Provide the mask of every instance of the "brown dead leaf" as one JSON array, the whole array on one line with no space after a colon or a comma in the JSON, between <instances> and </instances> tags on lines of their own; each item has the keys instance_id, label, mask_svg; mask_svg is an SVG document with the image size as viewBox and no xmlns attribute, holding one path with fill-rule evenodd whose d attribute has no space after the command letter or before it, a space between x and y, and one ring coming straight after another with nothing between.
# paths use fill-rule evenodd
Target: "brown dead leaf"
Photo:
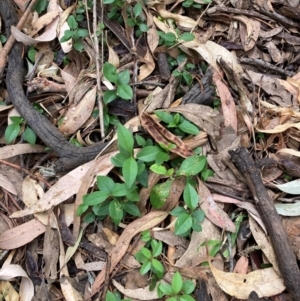
<instances>
[{"instance_id":1,"label":"brown dead leaf","mask_svg":"<svg viewBox=\"0 0 300 301\"><path fill-rule=\"evenodd\" d=\"M167 146L168 146L170 142L175 144L177 146L174 148L170 148L170 152L177 154L182 157L187 158L187 157L192 155L193 151L179 138L167 130L155 120L147 113L143 112L140 116L141 124L154 139L156 142L161 143Z\"/></svg>"},{"instance_id":2,"label":"brown dead leaf","mask_svg":"<svg viewBox=\"0 0 300 301\"><path fill-rule=\"evenodd\" d=\"M143 231L150 229L160 223L168 216L168 212L156 211L155 212L151 212L144 216L140 218L135 220L127 226L119 238L118 242L116 244L113 248L111 253L112 255L111 260L110 273L114 268L124 256L129 246L131 239L137 234ZM98 291L100 287L104 283L106 270L105 267L97 277L92 287L92 296Z\"/></svg>"},{"instance_id":3,"label":"brown dead leaf","mask_svg":"<svg viewBox=\"0 0 300 301\"><path fill-rule=\"evenodd\" d=\"M64 118L62 123L59 127L59 130L66 136L68 136L76 132L86 121L91 115L94 108L96 97L96 92L97 90L96 85L92 90L88 91L78 104L70 107L69 108Z\"/></svg>"},{"instance_id":4,"label":"brown dead leaf","mask_svg":"<svg viewBox=\"0 0 300 301\"><path fill-rule=\"evenodd\" d=\"M247 274L247 273L249 262L248 258L245 256L241 256L238 260L235 266L233 271L234 273L243 274Z\"/></svg>"},{"instance_id":5,"label":"brown dead leaf","mask_svg":"<svg viewBox=\"0 0 300 301\"><path fill-rule=\"evenodd\" d=\"M23 154L34 153L41 153L45 152L45 147L41 145L20 144L14 144L16 145L10 145L1 147L0 150L0 159L4 159Z\"/></svg>"},{"instance_id":6,"label":"brown dead leaf","mask_svg":"<svg viewBox=\"0 0 300 301\"><path fill-rule=\"evenodd\" d=\"M0 187L4 188L6 190L15 195L17 195L17 192L14 186L11 182L7 177L7 176L4 175L0 173Z\"/></svg>"},{"instance_id":7,"label":"brown dead leaf","mask_svg":"<svg viewBox=\"0 0 300 301\"><path fill-rule=\"evenodd\" d=\"M198 177L198 189L200 208L204 211L206 218L216 225L225 230L233 233L237 230L234 224L229 217L214 201L212 196L210 192Z\"/></svg>"},{"instance_id":8,"label":"brown dead leaf","mask_svg":"<svg viewBox=\"0 0 300 301\"><path fill-rule=\"evenodd\" d=\"M8 250L15 249L24 245L25 245L30 242L35 238L46 231L46 228L42 223L35 219L32 219L32 220L16 227L8 230L4 232L0 235L0 248L4 250Z\"/></svg>"}]
</instances>

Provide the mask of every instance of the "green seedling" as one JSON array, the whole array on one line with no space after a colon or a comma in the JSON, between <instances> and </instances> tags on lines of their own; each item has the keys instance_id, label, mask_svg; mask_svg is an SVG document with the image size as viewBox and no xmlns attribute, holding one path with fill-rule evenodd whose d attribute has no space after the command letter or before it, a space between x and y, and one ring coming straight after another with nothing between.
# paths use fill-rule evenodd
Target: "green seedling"
<instances>
[{"instance_id":1,"label":"green seedling","mask_svg":"<svg viewBox=\"0 0 300 301\"><path fill-rule=\"evenodd\" d=\"M112 293L111 291L107 291L105 298L105 301L129 301L132 299L121 299L121 297L119 293L117 292Z\"/></svg>"}]
</instances>

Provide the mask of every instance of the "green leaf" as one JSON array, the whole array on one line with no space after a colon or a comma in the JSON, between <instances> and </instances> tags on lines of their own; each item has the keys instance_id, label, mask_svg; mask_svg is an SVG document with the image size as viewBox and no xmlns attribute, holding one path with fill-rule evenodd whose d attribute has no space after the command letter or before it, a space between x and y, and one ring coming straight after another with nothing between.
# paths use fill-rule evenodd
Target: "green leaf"
<instances>
[{"instance_id":1,"label":"green leaf","mask_svg":"<svg viewBox=\"0 0 300 301\"><path fill-rule=\"evenodd\" d=\"M187 206L192 210L193 210L198 206L199 200L199 196L197 192L193 186L189 183L187 183L184 189L183 196L184 201Z\"/></svg>"},{"instance_id":2,"label":"green leaf","mask_svg":"<svg viewBox=\"0 0 300 301\"><path fill-rule=\"evenodd\" d=\"M157 154L157 155L155 159L155 163L159 165L160 165L164 162L167 162L170 158L169 154L165 153L167 152L161 151Z\"/></svg>"},{"instance_id":3,"label":"green leaf","mask_svg":"<svg viewBox=\"0 0 300 301\"><path fill-rule=\"evenodd\" d=\"M106 201L98 205L93 206L92 209L92 210L96 216L100 219L102 219L106 218L109 214L109 206L110 202L108 201Z\"/></svg>"},{"instance_id":4,"label":"green leaf","mask_svg":"<svg viewBox=\"0 0 300 301\"><path fill-rule=\"evenodd\" d=\"M149 261L145 261L147 262L144 262L140 270L140 274L143 275L144 275L148 272L150 271L151 267L151 262Z\"/></svg>"},{"instance_id":5,"label":"green leaf","mask_svg":"<svg viewBox=\"0 0 300 301\"><path fill-rule=\"evenodd\" d=\"M184 132L190 134L195 135L199 134L200 131L199 131L198 127L193 124L190 122L186 120L185 120L181 123L180 123L178 127Z\"/></svg>"},{"instance_id":6,"label":"green leaf","mask_svg":"<svg viewBox=\"0 0 300 301\"><path fill-rule=\"evenodd\" d=\"M36 137L37 138L35 133L31 128L27 126L23 134L23 139L28 142L32 145L35 145L36 141Z\"/></svg>"},{"instance_id":7,"label":"green leaf","mask_svg":"<svg viewBox=\"0 0 300 301\"><path fill-rule=\"evenodd\" d=\"M48 1L46 0L38 0L34 6L34 10L39 14L45 10L48 4Z\"/></svg>"},{"instance_id":8,"label":"green leaf","mask_svg":"<svg viewBox=\"0 0 300 301\"><path fill-rule=\"evenodd\" d=\"M112 191L112 195L116 197L119 197L126 196L129 191L127 185L124 183L116 183Z\"/></svg>"},{"instance_id":9,"label":"green leaf","mask_svg":"<svg viewBox=\"0 0 300 301\"><path fill-rule=\"evenodd\" d=\"M140 2L137 2L133 9L134 17L137 18L142 12L142 6Z\"/></svg>"},{"instance_id":10,"label":"green leaf","mask_svg":"<svg viewBox=\"0 0 300 301\"><path fill-rule=\"evenodd\" d=\"M164 269L164 268L161 262L158 260L154 258L151 262L152 266L152 270L158 277L159 278L161 279L163 277Z\"/></svg>"},{"instance_id":11,"label":"green leaf","mask_svg":"<svg viewBox=\"0 0 300 301\"><path fill-rule=\"evenodd\" d=\"M151 232L148 230L146 230L142 232L141 240L145 242L147 242L151 240Z\"/></svg>"},{"instance_id":12,"label":"green leaf","mask_svg":"<svg viewBox=\"0 0 300 301\"><path fill-rule=\"evenodd\" d=\"M111 195L116 185L115 183L110 177L106 176L97 176L97 185L99 190L104 191Z\"/></svg>"},{"instance_id":13,"label":"green leaf","mask_svg":"<svg viewBox=\"0 0 300 301\"><path fill-rule=\"evenodd\" d=\"M81 203L78 207L76 212L77 216L79 216L83 214L89 207L89 206L82 204Z\"/></svg>"},{"instance_id":14,"label":"green leaf","mask_svg":"<svg viewBox=\"0 0 300 301\"><path fill-rule=\"evenodd\" d=\"M178 176L181 175L189 176L196 175L200 172L202 171L206 164L206 157L204 156L193 155L184 160L181 165L177 173Z\"/></svg>"},{"instance_id":15,"label":"green leaf","mask_svg":"<svg viewBox=\"0 0 300 301\"><path fill-rule=\"evenodd\" d=\"M146 32L150 29L149 28L145 23L141 23L140 25L139 23L139 28L141 32Z\"/></svg>"},{"instance_id":16,"label":"green leaf","mask_svg":"<svg viewBox=\"0 0 300 301\"><path fill-rule=\"evenodd\" d=\"M162 175L168 175L167 169L164 167L166 166L154 164L150 166L150 170L157 174Z\"/></svg>"},{"instance_id":17,"label":"green leaf","mask_svg":"<svg viewBox=\"0 0 300 301\"><path fill-rule=\"evenodd\" d=\"M142 173L137 175L137 179L136 180L144 187L148 187L148 180L149 176L148 169L145 168L143 172Z\"/></svg>"},{"instance_id":18,"label":"green leaf","mask_svg":"<svg viewBox=\"0 0 300 301\"><path fill-rule=\"evenodd\" d=\"M73 42L73 48L79 52L83 51L84 47L82 39L77 40L74 44Z\"/></svg>"},{"instance_id":19,"label":"green leaf","mask_svg":"<svg viewBox=\"0 0 300 301\"><path fill-rule=\"evenodd\" d=\"M152 254L153 257L155 257L159 256L162 252L162 243L161 241L153 240L151 242L151 247L153 251Z\"/></svg>"},{"instance_id":20,"label":"green leaf","mask_svg":"<svg viewBox=\"0 0 300 301\"><path fill-rule=\"evenodd\" d=\"M192 216L194 220L200 223L203 222L205 215L204 211L203 211L200 209L193 211Z\"/></svg>"},{"instance_id":21,"label":"green leaf","mask_svg":"<svg viewBox=\"0 0 300 301\"><path fill-rule=\"evenodd\" d=\"M10 120L13 122L11 123L20 124L24 122L24 119L20 116L12 116L11 115Z\"/></svg>"},{"instance_id":22,"label":"green leaf","mask_svg":"<svg viewBox=\"0 0 300 301\"><path fill-rule=\"evenodd\" d=\"M75 34L76 38L77 37L83 38L88 36L89 34L89 33L87 29L83 29L81 28L77 30Z\"/></svg>"},{"instance_id":23,"label":"green leaf","mask_svg":"<svg viewBox=\"0 0 300 301\"><path fill-rule=\"evenodd\" d=\"M105 301L117 301L116 297L115 296L112 292L108 291L107 292L105 297Z\"/></svg>"},{"instance_id":24,"label":"green leaf","mask_svg":"<svg viewBox=\"0 0 300 301\"><path fill-rule=\"evenodd\" d=\"M144 247L139 251L144 255L145 258L150 259L152 258L152 254L151 254L150 250Z\"/></svg>"},{"instance_id":25,"label":"green leaf","mask_svg":"<svg viewBox=\"0 0 300 301\"><path fill-rule=\"evenodd\" d=\"M118 143L118 147L121 153L124 153L124 151L130 154L134 153L133 152L133 149L134 141L132 133L126 128L123 125L119 124L118 127L117 131ZM125 162L127 160L126 158Z\"/></svg>"},{"instance_id":26,"label":"green leaf","mask_svg":"<svg viewBox=\"0 0 300 301\"><path fill-rule=\"evenodd\" d=\"M194 290L195 288L195 284L194 282L190 280L187 280L183 282L182 289L183 293L189 295L187 294L191 294Z\"/></svg>"},{"instance_id":27,"label":"green leaf","mask_svg":"<svg viewBox=\"0 0 300 301\"><path fill-rule=\"evenodd\" d=\"M175 294L177 294L181 291L183 283L182 278L179 272L177 270L176 273L173 275L172 280L172 287Z\"/></svg>"},{"instance_id":28,"label":"green leaf","mask_svg":"<svg viewBox=\"0 0 300 301\"><path fill-rule=\"evenodd\" d=\"M116 99L117 95L116 90L107 90L109 91L105 91L103 95L103 100L105 104L107 104Z\"/></svg>"},{"instance_id":29,"label":"green leaf","mask_svg":"<svg viewBox=\"0 0 300 301\"><path fill-rule=\"evenodd\" d=\"M173 117L170 113L163 111L156 111L154 112L157 117L164 122L168 124L172 122L173 121Z\"/></svg>"},{"instance_id":30,"label":"green leaf","mask_svg":"<svg viewBox=\"0 0 300 301\"><path fill-rule=\"evenodd\" d=\"M160 150L162 149L157 146L147 146L137 153L136 158L142 161L147 162L151 162L155 160L158 153L163 152Z\"/></svg>"},{"instance_id":31,"label":"green leaf","mask_svg":"<svg viewBox=\"0 0 300 301\"><path fill-rule=\"evenodd\" d=\"M180 296L179 297L179 301L195 301L195 300L192 296L188 295L182 295Z\"/></svg>"},{"instance_id":32,"label":"green leaf","mask_svg":"<svg viewBox=\"0 0 300 301\"><path fill-rule=\"evenodd\" d=\"M130 191L130 192L126 194L126 198L130 201L134 202L138 202L140 199L139 193L135 190L134 190ZM134 187L136 187L135 185Z\"/></svg>"},{"instance_id":33,"label":"green leaf","mask_svg":"<svg viewBox=\"0 0 300 301\"><path fill-rule=\"evenodd\" d=\"M84 195L83 198L83 204L85 205L89 205L89 206L101 204L103 202L109 197L109 193L108 193L105 191L97 191L90 194Z\"/></svg>"},{"instance_id":34,"label":"green leaf","mask_svg":"<svg viewBox=\"0 0 300 301\"><path fill-rule=\"evenodd\" d=\"M31 62L35 62L35 55L37 51L36 50L33 46L30 46L27 52L27 54L30 61L31 59Z\"/></svg>"},{"instance_id":35,"label":"green leaf","mask_svg":"<svg viewBox=\"0 0 300 301\"><path fill-rule=\"evenodd\" d=\"M139 217L141 215L140 212L139 208L134 204L130 202L123 202L122 205L123 210L130 214L130 215Z\"/></svg>"},{"instance_id":36,"label":"green leaf","mask_svg":"<svg viewBox=\"0 0 300 301\"><path fill-rule=\"evenodd\" d=\"M205 169L205 170L201 172L201 178L204 182L205 181L210 177L213 177L214 176L214 172L210 169Z\"/></svg>"},{"instance_id":37,"label":"green leaf","mask_svg":"<svg viewBox=\"0 0 300 301\"><path fill-rule=\"evenodd\" d=\"M65 42L69 40L73 37L74 32L70 30L67 30L65 31L63 36L60 40L61 43Z\"/></svg>"},{"instance_id":38,"label":"green leaf","mask_svg":"<svg viewBox=\"0 0 300 301\"><path fill-rule=\"evenodd\" d=\"M162 34L162 36L166 41L170 42L174 42L178 39L177 38L174 33L168 32L169 33Z\"/></svg>"},{"instance_id":39,"label":"green leaf","mask_svg":"<svg viewBox=\"0 0 300 301\"><path fill-rule=\"evenodd\" d=\"M9 125L8 125L5 131L5 139L7 143L8 144L12 143L16 138L19 134L21 129L19 124L13 123Z\"/></svg>"},{"instance_id":40,"label":"green leaf","mask_svg":"<svg viewBox=\"0 0 300 301\"><path fill-rule=\"evenodd\" d=\"M192 41L195 39L195 36L191 33L186 32L184 33L180 36L180 39L184 40L185 42Z\"/></svg>"},{"instance_id":41,"label":"green leaf","mask_svg":"<svg viewBox=\"0 0 300 301\"><path fill-rule=\"evenodd\" d=\"M91 212L89 213L88 214L84 216L84 222L87 224L93 223L95 221L95 217L94 213Z\"/></svg>"},{"instance_id":42,"label":"green leaf","mask_svg":"<svg viewBox=\"0 0 300 301\"><path fill-rule=\"evenodd\" d=\"M115 199L111 201L109 205L109 214L113 222L118 226L123 217L123 210L119 202Z\"/></svg>"},{"instance_id":43,"label":"green leaf","mask_svg":"<svg viewBox=\"0 0 300 301\"><path fill-rule=\"evenodd\" d=\"M119 85L124 84L122 85L127 85L129 83L130 79L130 74L129 70L125 70L121 72L118 75L118 79L117 84Z\"/></svg>"},{"instance_id":44,"label":"green leaf","mask_svg":"<svg viewBox=\"0 0 300 301\"><path fill-rule=\"evenodd\" d=\"M122 85L118 85L117 90L117 94L123 99L127 100L131 100L133 96L133 92L132 88L128 85L120 84Z\"/></svg>"},{"instance_id":45,"label":"green leaf","mask_svg":"<svg viewBox=\"0 0 300 301\"><path fill-rule=\"evenodd\" d=\"M157 184L153 187L153 188L150 193L150 201L153 208L158 209L162 207L165 203L169 195L171 185L173 181L174 180L169 180L163 183Z\"/></svg>"},{"instance_id":46,"label":"green leaf","mask_svg":"<svg viewBox=\"0 0 300 301\"><path fill-rule=\"evenodd\" d=\"M109 81L113 83L117 83L118 77L117 69L116 68L113 64L106 62L103 67L103 74L105 78Z\"/></svg>"},{"instance_id":47,"label":"green leaf","mask_svg":"<svg viewBox=\"0 0 300 301\"><path fill-rule=\"evenodd\" d=\"M71 30L76 30L78 28L78 24L74 16L75 15L70 15L67 20L67 22Z\"/></svg>"},{"instance_id":48,"label":"green leaf","mask_svg":"<svg viewBox=\"0 0 300 301\"><path fill-rule=\"evenodd\" d=\"M193 79L191 74L189 74L191 73L187 71L183 71L182 75L184 80L188 86L189 85L192 83Z\"/></svg>"},{"instance_id":49,"label":"green leaf","mask_svg":"<svg viewBox=\"0 0 300 301\"><path fill-rule=\"evenodd\" d=\"M169 295L169 296L174 294L174 293L173 289L171 285L167 284L160 283L158 287L158 289L160 292L159 296L160 298L164 296L165 295Z\"/></svg>"},{"instance_id":50,"label":"green leaf","mask_svg":"<svg viewBox=\"0 0 300 301\"><path fill-rule=\"evenodd\" d=\"M125 162L125 160L129 158L131 155L128 153L124 154L126 153L119 153L115 155L115 156L111 158L111 162L114 166L118 167L122 167L124 162Z\"/></svg>"},{"instance_id":51,"label":"green leaf","mask_svg":"<svg viewBox=\"0 0 300 301\"><path fill-rule=\"evenodd\" d=\"M138 135L136 135L135 138L138 145L142 147L146 147L146 141L142 136Z\"/></svg>"},{"instance_id":52,"label":"green leaf","mask_svg":"<svg viewBox=\"0 0 300 301\"><path fill-rule=\"evenodd\" d=\"M178 301L177 298L177 296L172 296L174 297L167 298L166 301Z\"/></svg>"},{"instance_id":53,"label":"green leaf","mask_svg":"<svg viewBox=\"0 0 300 301\"><path fill-rule=\"evenodd\" d=\"M103 4L111 4L116 0L103 0Z\"/></svg>"},{"instance_id":54,"label":"green leaf","mask_svg":"<svg viewBox=\"0 0 300 301\"><path fill-rule=\"evenodd\" d=\"M135 183L138 171L138 165L136 161L132 156L124 161L122 168L122 173L126 184L129 189L134 183Z\"/></svg>"},{"instance_id":55,"label":"green leaf","mask_svg":"<svg viewBox=\"0 0 300 301\"><path fill-rule=\"evenodd\" d=\"M175 234L178 235L183 235L187 233L191 228L192 226L192 218L190 214L186 213L182 214L177 218L177 219L175 223Z\"/></svg>"},{"instance_id":56,"label":"green leaf","mask_svg":"<svg viewBox=\"0 0 300 301\"><path fill-rule=\"evenodd\" d=\"M202 226L199 224L200 223L194 220L192 226L192 230L197 232L201 232L202 230Z\"/></svg>"},{"instance_id":57,"label":"green leaf","mask_svg":"<svg viewBox=\"0 0 300 301\"><path fill-rule=\"evenodd\" d=\"M176 207L169 213L172 215L178 217L182 214L187 213L187 210L183 207Z\"/></svg>"}]
</instances>

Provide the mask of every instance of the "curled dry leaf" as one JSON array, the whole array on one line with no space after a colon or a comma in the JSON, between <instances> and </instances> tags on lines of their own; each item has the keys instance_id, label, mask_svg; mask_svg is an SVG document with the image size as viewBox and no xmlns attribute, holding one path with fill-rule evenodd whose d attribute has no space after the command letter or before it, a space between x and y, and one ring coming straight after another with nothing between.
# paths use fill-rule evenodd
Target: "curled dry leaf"
<instances>
[{"instance_id":1,"label":"curled dry leaf","mask_svg":"<svg viewBox=\"0 0 300 301\"><path fill-rule=\"evenodd\" d=\"M32 219L31 221L24 223L21 225L8 230L3 232L0 236L0 249L5 250L10 250L15 249L24 245L25 245L30 242L35 238L46 231L46 228L42 223L35 219Z\"/></svg>"},{"instance_id":2,"label":"curled dry leaf","mask_svg":"<svg viewBox=\"0 0 300 301\"><path fill-rule=\"evenodd\" d=\"M88 91L78 104L70 107L69 108L64 118L62 123L59 127L60 131L66 136L68 136L76 132L87 120L91 115L94 108L96 97L96 90L97 92L96 85L92 90Z\"/></svg>"},{"instance_id":3,"label":"curled dry leaf","mask_svg":"<svg viewBox=\"0 0 300 301\"><path fill-rule=\"evenodd\" d=\"M175 14L163 9L159 9L159 12L160 16L166 19L171 18L169 19L174 19L177 24L182 27L186 29L186 30L190 30L197 26L197 22L191 18L177 14Z\"/></svg>"},{"instance_id":4,"label":"curled dry leaf","mask_svg":"<svg viewBox=\"0 0 300 301\"><path fill-rule=\"evenodd\" d=\"M0 173L0 187L4 188L6 190L15 195L17 195L17 192L14 186L11 182L7 177L7 176L4 175Z\"/></svg>"},{"instance_id":5,"label":"curled dry leaf","mask_svg":"<svg viewBox=\"0 0 300 301\"><path fill-rule=\"evenodd\" d=\"M170 149L170 152L175 153L182 157L186 158L192 155L193 151L179 138L167 130L150 116L149 114L145 112L141 114L140 118L142 126L147 130L149 134L153 137L156 142L164 144L164 145L168 146L170 142L175 144L177 147Z\"/></svg>"},{"instance_id":6,"label":"curled dry leaf","mask_svg":"<svg viewBox=\"0 0 300 301\"><path fill-rule=\"evenodd\" d=\"M216 268L212 264L210 259L209 261L209 265L214 276L216 281L222 290L231 296L233 296L238 299L247 299L252 291L256 292L260 298L264 297L268 297L279 294L285 290L285 287L283 283L283 279L275 272L274 268L268 268L255 271L245 275L244 274L230 273L224 272Z\"/></svg>"},{"instance_id":7,"label":"curled dry leaf","mask_svg":"<svg viewBox=\"0 0 300 301\"><path fill-rule=\"evenodd\" d=\"M0 280L9 281L13 278L20 277L22 277L19 293L20 300L25 301L31 301L34 295L34 287L32 282L25 271L23 269L20 265L11 264L9 265L3 266L0 270ZM13 296L9 296L10 298Z\"/></svg>"},{"instance_id":8,"label":"curled dry leaf","mask_svg":"<svg viewBox=\"0 0 300 301\"><path fill-rule=\"evenodd\" d=\"M110 273L123 257L128 249L131 239L137 234L141 232L152 228L160 223L168 216L168 212L159 211L155 211L150 213L140 218L135 220L127 226L119 238L116 244L113 248L111 252L111 256ZM92 287L92 296L96 293L104 282L106 271L105 267L97 277Z\"/></svg>"},{"instance_id":9,"label":"curled dry leaf","mask_svg":"<svg viewBox=\"0 0 300 301\"><path fill-rule=\"evenodd\" d=\"M200 179L198 177L198 189L200 208L204 211L206 218L210 220L213 223L223 229L232 233L236 231L236 228L234 224L229 217L215 202L210 192Z\"/></svg>"}]
</instances>

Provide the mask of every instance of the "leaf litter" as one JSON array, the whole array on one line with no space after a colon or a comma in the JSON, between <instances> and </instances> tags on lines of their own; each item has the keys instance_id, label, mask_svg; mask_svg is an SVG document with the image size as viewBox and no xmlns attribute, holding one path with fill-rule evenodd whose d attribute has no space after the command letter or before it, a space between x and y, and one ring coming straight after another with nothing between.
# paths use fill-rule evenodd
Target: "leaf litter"
<instances>
[{"instance_id":1,"label":"leaf litter","mask_svg":"<svg viewBox=\"0 0 300 301\"><path fill-rule=\"evenodd\" d=\"M265 298L281 294L285 289L273 248L268 239L264 223L254 205L248 188L240 189L245 180L229 159L228 150L242 146L247 148L261 170L262 176L294 246L300 244L294 239L299 213L299 107L299 32L298 13L300 9L299 1L256 1L253 7L246 1L230 1L221 6L215 1L148 1L144 2L104 1L104 6L91 10L90 3L80 2L67 5L50 0L47 7L39 0L35 12L30 12L22 29L12 26L12 34L17 41L30 46L24 53L30 71L25 82L28 98L62 133L66 138L79 147L100 143L104 138L111 143L107 150L92 161L77 167L64 175L55 173L50 163L55 163L56 157L40 140L34 145L24 142L25 120L10 146L6 141L5 128L13 122L10 117L19 115L9 103L9 95L2 80L0 94L2 123L0 156L1 162L0 185L1 189L0 244L2 264L0 290L12 299L30 300L44 290L50 299L83 300L92 295L116 289L126 296L142 300L151 300L159 297L148 282L135 289L119 284L120 275L132 273L125 266L138 270L141 266L133 255L147 243L137 236L151 229L153 239L163 242L167 251L159 257L168 271L161 282L169 281L176 270L187 278L205 281L212 300L248 299L252 291ZM162 175L151 171L144 186L139 191L136 206L139 213L134 219L123 216L118 227L108 216L102 220L88 220L90 212L84 218L76 214L84 203L85 195L95 191L98 175L106 176L130 186L143 171L129 159L129 172L121 174L112 162L117 156L116 127L118 122L125 123L132 137L138 134L131 158L142 149L157 142L156 157L151 161L160 162L164 166ZM168 159L191 158L199 146L213 175L205 179L189 175L197 181L198 204L205 214L201 233L194 230L183 239L175 235L177 218L168 214L183 203L184 188L187 182L186 177L175 177L164 189L162 197L162 187L179 167L168 163ZM119 73L129 69L129 84L133 92L130 110L119 86L128 82L120 77L114 83L103 79L99 58L114 65ZM32 259L40 274L33 276L33 271L23 269L25 246L40 245L34 250ZM173 128L179 127L183 117L201 131L197 136L187 136ZM242 235L242 224L247 221L252 234L238 254L235 247ZM112 90L117 99L101 107L103 92ZM105 247L91 239L96 232L111 240ZM199 102L183 102L183 97L189 99L193 85L199 95ZM101 54L93 39L96 34L107 41ZM207 88L201 80L209 68L214 69ZM151 203L159 196L163 198L161 211L156 211ZM158 109L168 114L161 122L152 112ZM25 1L14 1L24 14L26 5ZM261 264L273 265L263 269L253 263L259 256ZM5 45L5 32L1 31L1 50ZM36 277L47 286L34 287ZM99 135L101 124L105 124L105 137ZM159 71L168 68L169 79ZM83 276L90 277L89 283L78 279ZM14 277L22 277L21 282L13 281ZM161 54L167 57L165 61L158 59ZM209 99L209 103L201 103L201 99ZM156 191L156 197L151 196L151 191ZM162 147L168 149L163 155ZM70 38L64 41L67 32ZM103 13L103 24L99 20ZM90 271L97 271L92 277Z\"/></svg>"}]
</instances>

